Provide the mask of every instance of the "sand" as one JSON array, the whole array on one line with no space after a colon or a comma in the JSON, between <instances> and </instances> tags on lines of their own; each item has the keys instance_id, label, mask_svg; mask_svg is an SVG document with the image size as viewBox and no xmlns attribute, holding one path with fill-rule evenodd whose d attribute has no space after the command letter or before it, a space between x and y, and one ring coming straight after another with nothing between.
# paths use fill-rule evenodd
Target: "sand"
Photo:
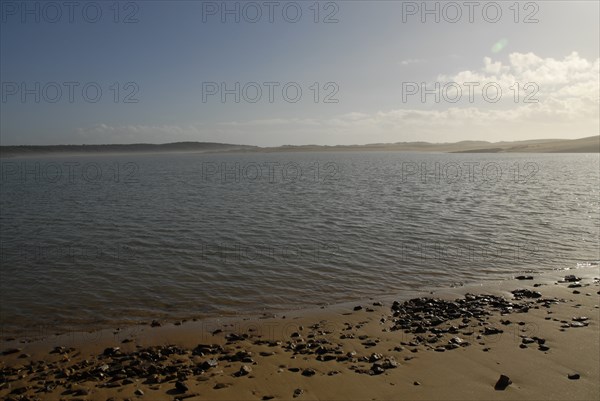
<instances>
[{"instance_id":1,"label":"sand","mask_svg":"<svg viewBox=\"0 0 600 401\"><path fill-rule=\"evenodd\" d=\"M502 296L511 301L532 304L528 312L503 314L493 311L480 321L473 319L458 334L444 333L436 344L409 345L416 334L389 329L394 326L391 306L394 298L387 296L314 310L295 311L283 315L192 321L175 324L165 322L159 327L144 325L86 333L71 333L29 342L20 339L2 343L2 351L20 348L18 352L0 356L2 375L0 394L1 399L82 400L175 400L267 400L484 400L500 399L521 400L598 400L600 395L599 271L595 266L568 271L556 271L525 280L510 279L479 286L440 289L424 292L423 296L452 300L463 297L465 293ZM357 352L348 360L318 361L319 354L313 352L304 354L286 349L292 343L308 343L323 340L323 348L338 349L339 353L328 352L323 354L342 358L347 352ZM161 360L141 363L148 370L143 378L127 373L125 366L149 346L153 351L161 350ZM386 368L381 374L371 374L373 362L363 361L362 357L373 358L372 354L381 354L382 359L393 357L398 366ZM541 292L542 298L511 299L513 289L528 289ZM224 349L213 355L192 355L199 344L220 345ZM471 344L440 352L433 350L457 336ZM158 375L159 383L152 383L151 365L168 367L171 374ZM580 288L569 288L573 283L557 282L569 273L582 278ZM508 376L512 382L505 390L495 390L495 385L501 374ZM583 327L562 327L574 323L573 317L588 317ZM484 328L492 326L504 330L501 334L483 335ZM103 378L84 372L97 372L105 365L111 368ZM110 372L126 356L123 372ZM459 320L440 323L438 329L460 324ZM203 363L214 358L217 366L200 369ZM523 336L537 339L522 348ZM237 375L243 365L252 369L244 375ZM242 358L250 358L243 362L231 357L239 351ZM310 377L302 374L307 368L315 371ZM572 380L567 376L577 373L580 379ZM187 388L177 387L176 381L181 381ZM540 349L537 338L547 347ZM65 347L53 353L54 347ZM374 340L374 346L364 346Z\"/></svg>"}]
</instances>

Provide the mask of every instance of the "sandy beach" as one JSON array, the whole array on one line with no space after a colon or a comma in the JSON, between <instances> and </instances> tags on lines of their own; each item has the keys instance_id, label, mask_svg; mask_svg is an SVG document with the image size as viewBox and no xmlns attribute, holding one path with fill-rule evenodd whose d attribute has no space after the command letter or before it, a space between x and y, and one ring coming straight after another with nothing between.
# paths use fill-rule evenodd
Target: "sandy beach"
<instances>
[{"instance_id":1,"label":"sandy beach","mask_svg":"<svg viewBox=\"0 0 600 401\"><path fill-rule=\"evenodd\" d=\"M450 288L424 292L420 298L405 300L384 296L360 302L278 315L168 323L162 322L88 333L69 333L32 341L20 340L4 341L1 359L1 398L8 400L174 400L178 399L201 400L362 400L429 399L452 400L523 399L594 400L600 395L599 283L597 266L505 280L482 286Z\"/></svg>"}]
</instances>

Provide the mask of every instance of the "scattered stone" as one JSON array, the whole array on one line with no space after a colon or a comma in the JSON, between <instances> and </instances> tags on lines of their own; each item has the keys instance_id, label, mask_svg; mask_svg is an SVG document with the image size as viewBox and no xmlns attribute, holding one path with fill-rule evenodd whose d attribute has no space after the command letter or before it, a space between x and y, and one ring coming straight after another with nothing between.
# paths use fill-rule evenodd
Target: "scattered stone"
<instances>
[{"instance_id":1,"label":"scattered stone","mask_svg":"<svg viewBox=\"0 0 600 401\"><path fill-rule=\"evenodd\" d=\"M581 280L581 278L579 278L574 275L568 275L564 277L564 281L567 282L576 282Z\"/></svg>"},{"instance_id":2,"label":"scattered stone","mask_svg":"<svg viewBox=\"0 0 600 401\"><path fill-rule=\"evenodd\" d=\"M352 309L355 311L359 311L363 309L363 307L359 305L357 306L356 306Z\"/></svg>"},{"instance_id":3,"label":"scattered stone","mask_svg":"<svg viewBox=\"0 0 600 401\"><path fill-rule=\"evenodd\" d=\"M497 390L503 391L504 390L512 383L511 379L508 376L504 375L500 375L500 376L494 387L496 391Z\"/></svg>"},{"instance_id":4,"label":"scattered stone","mask_svg":"<svg viewBox=\"0 0 600 401\"><path fill-rule=\"evenodd\" d=\"M515 296L516 299L527 298L539 298L543 296L540 292L527 289L518 289L510 292Z\"/></svg>"},{"instance_id":5,"label":"scattered stone","mask_svg":"<svg viewBox=\"0 0 600 401\"><path fill-rule=\"evenodd\" d=\"M189 387L182 381L176 381L175 385L175 389L179 392L180 392L184 393L189 391Z\"/></svg>"},{"instance_id":6,"label":"scattered stone","mask_svg":"<svg viewBox=\"0 0 600 401\"><path fill-rule=\"evenodd\" d=\"M2 352L1 355L4 356L13 354L21 352L23 350L20 348L11 348Z\"/></svg>"},{"instance_id":7,"label":"scattered stone","mask_svg":"<svg viewBox=\"0 0 600 401\"><path fill-rule=\"evenodd\" d=\"M139 396L143 396L144 394L143 390L140 389L136 389L134 393L135 395Z\"/></svg>"},{"instance_id":8,"label":"scattered stone","mask_svg":"<svg viewBox=\"0 0 600 401\"><path fill-rule=\"evenodd\" d=\"M520 276L516 276L515 279L520 280L533 280L533 276L529 276L521 275Z\"/></svg>"},{"instance_id":9,"label":"scattered stone","mask_svg":"<svg viewBox=\"0 0 600 401\"><path fill-rule=\"evenodd\" d=\"M248 365L242 365L239 370L235 375L239 377L247 375L252 372L252 368Z\"/></svg>"},{"instance_id":10,"label":"scattered stone","mask_svg":"<svg viewBox=\"0 0 600 401\"><path fill-rule=\"evenodd\" d=\"M418 386L422 385L421 384L420 382L416 381L415 382L414 380L413 385Z\"/></svg>"},{"instance_id":11,"label":"scattered stone","mask_svg":"<svg viewBox=\"0 0 600 401\"><path fill-rule=\"evenodd\" d=\"M385 369L379 365L378 364L374 364L371 368L368 373L371 375L377 375L381 374L385 372Z\"/></svg>"},{"instance_id":12,"label":"scattered stone","mask_svg":"<svg viewBox=\"0 0 600 401\"><path fill-rule=\"evenodd\" d=\"M305 376L310 377L316 374L316 372L315 370L311 368L308 368L302 371L302 375Z\"/></svg>"},{"instance_id":13,"label":"scattered stone","mask_svg":"<svg viewBox=\"0 0 600 401\"><path fill-rule=\"evenodd\" d=\"M302 389L298 388L296 389L295 389L293 393L293 397L296 398L302 395L305 392Z\"/></svg>"},{"instance_id":14,"label":"scattered stone","mask_svg":"<svg viewBox=\"0 0 600 401\"><path fill-rule=\"evenodd\" d=\"M107 356L111 356L120 354L120 348L118 347L109 347L104 350L103 355Z\"/></svg>"},{"instance_id":15,"label":"scattered stone","mask_svg":"<svg viewBox=\"0 0 600 401\"><path fill-rule=\"evenodd\" d=\"M571 373L573 374L568 374L568 379L572 380L576 380L580 379L580 375L577 373Z\"/></svg>"},{"instance_id":16,"label":"scattered stone","mask_svg":"<svg viewBox=\"0 0 600 401\"><path fill-rule=\"evenodd\" d=\"M221 389L226 388L230 386L230 384L224 383L216 383L214 387L212 388L215 389Z\"/></svg>"},{"instance_id":17,"label":"scattered stone","mask_svg":"<svg viewBox=\"0 0 600 401\"><path fill-rule=\"evenodd\" d=\"M492 335L499 334L503 333L503 330L495 328L496 327L490 326L485 326L483 334L486 335Z\"/></svg>"},{"instance_id":18,"label":"scattered stone","mask_svg":"<svg viewBox=\"0 0 600 401\"><path fill-rule=\"evenodd\" d=\"M159 321L155 320L153 320L150 325L152 327L160 327L161 325L161 323Z\"/></svg>"}]
</instances>

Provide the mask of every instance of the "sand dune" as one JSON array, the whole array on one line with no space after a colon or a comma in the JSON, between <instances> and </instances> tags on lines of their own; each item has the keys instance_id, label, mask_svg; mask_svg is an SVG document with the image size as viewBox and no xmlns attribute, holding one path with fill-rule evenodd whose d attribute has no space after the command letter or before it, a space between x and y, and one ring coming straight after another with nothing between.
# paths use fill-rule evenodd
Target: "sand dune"
<instances>
[{"instance_id":1,"label":"sand dune","mask_svg":"<svg viewBox=\"0 0 600 401\"><path fill-rule=\"evenodd\" d=\"M339 145L333 146L313 145L266 147L198 142L185 142L162 144L63 145L51 146L0 146L0 157L73 154L110 153L193 153L286 152L336 152L384 151L417 152L483 153L600 153L600 135L572 140L558 139L549 139L506 142L466 141L451 143L407 142L391 143L381 143L361 145Z\"/></svg>"}]
</instances>

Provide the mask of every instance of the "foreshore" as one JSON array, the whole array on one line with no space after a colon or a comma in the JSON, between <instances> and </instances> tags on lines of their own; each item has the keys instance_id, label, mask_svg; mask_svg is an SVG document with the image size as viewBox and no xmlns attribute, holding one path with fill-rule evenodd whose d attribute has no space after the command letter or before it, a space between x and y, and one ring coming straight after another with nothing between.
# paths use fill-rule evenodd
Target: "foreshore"
<instances>
[{"instance_id":1,"label":"foreshore","mask_svg":"<svg viewBox=\"0 0 600 401\"><path fill-rule=\"evenodd\" d=\"M276 315L152 324L86 333L71 333L29 342L17 340L2 342L0 361L0 398L8 400L292 400L396 400L400 399L473 400L503 399L518 400L598 400L600 395L599 269L595 266L557 271L472 286L425 291L412 300L383 296L354 303Z\"/></svg>"}]
</instances>

